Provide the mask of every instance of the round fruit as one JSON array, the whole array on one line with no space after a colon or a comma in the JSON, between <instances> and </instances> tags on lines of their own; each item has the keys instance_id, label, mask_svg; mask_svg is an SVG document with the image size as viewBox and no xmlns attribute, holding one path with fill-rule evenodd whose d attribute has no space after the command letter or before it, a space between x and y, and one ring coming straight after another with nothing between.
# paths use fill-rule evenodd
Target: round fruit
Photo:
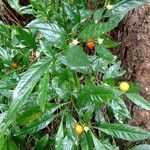
<instances>
[{"instance_id":1,"label":"round fruit","mask_svg":"<svg viewBox=\"0 0 150 150\"><path fill-rule=\"evenodd\" d=\"M94 42L93 41L89 41L87 44L87 46L89 49L93 49L94 47Z\"/></svg>"},{"instance_id":2,"label":"round fruit","mask_svg":"<svg viewBox=\"0 0 150 150\"><path fill-rule=\"evenodd\" d=\"M123 92L127 92L128 91L130 87L128 83L126 82L121 82L119 85L119 89Z\"/></svg>"},{"instance_id":3,"label":"round fruit","mask_svg":"<svg viewBox=\"0 0 150 150\"><path fill-rule=\"evenodd\" d=\"M76 125L75 126L75 130L77 135L80 136L78 135L82 134L83 130L84 132L84 127L82 125L78 124Z\"/></svg>"},{"instance_id":4,"label":"round fruit","mask_svg":"<svg viewBox=\"0 0 150 150\"><path fill-rule=\"evenodd\" d=\"M18 68L18 64L16 62L12 62L11 66L16 69Z\"/></svg>"}]
</instances>

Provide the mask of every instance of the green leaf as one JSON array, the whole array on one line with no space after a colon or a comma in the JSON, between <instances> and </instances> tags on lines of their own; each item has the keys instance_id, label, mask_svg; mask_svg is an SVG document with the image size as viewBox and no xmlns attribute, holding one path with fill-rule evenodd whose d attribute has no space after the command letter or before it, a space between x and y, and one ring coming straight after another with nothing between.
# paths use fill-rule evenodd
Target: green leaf
<instances>
[{"instance_id":1,"label":"green leaf","mask_svg":"<svg viewBox=\"0 0 150 150\"><path fill-rule=\"evenodd\" d=\"M84 49L80 46L78 45L76 46L72 46L69 51L67 55L67 60L69 64L70 65L74 67L80 67L89 66L90 63L87 56L83 50Z\"/></svg>"},{"instance_id":2,"label":"green leaf","mask_svg":"<svg viewBox=\"0 0 150 150\"><path fill-rule=\"evenodd\" d=\"M67 134L70 140L75 144L77 144L77 136L75 132L74 125L76 121L72 116L71 114L70 116L69 112L66 116L67 116L66 119L66 128Z\"/></svg>"},{"instance_id":3,"label":"green leaf","mask_svg":"<svg viewBox=\"0 0 150 150\"><path fill-rule=\"evenodd\" d=\"M49 134L47 134L41 138L37 143L35 147L35 150L43 150L46 146L48 142L49 138Z\"/></svg>"},{"instance_id":4,"label":"green leaf","mask_svg":"<svg viewBox=\"0 0 150 150\"><path fill-rule=\"evenodd\" d=\"M146 3L150 1L148 0L124 0L122 1L121 1L115 5L113 5L113 9L108 10L105 14L105 16L109 17L110 18L109 22L114 22L114 26L117 26L118 24L130 10Z\"/></svg>"},{"instance_id":5,"label":"green leaf","mask_svg":"<svg viewBox=\"0 0 150 150\"><path fill-rule=\"evenodd\" d=\"M17 124L18 125L22 126L30 124L35 121L39 119L42 115L42 113L39 106L32 106L28 108L26 109L28 110L24 110L19 116L18 115L16 120Z\"/></svg>"},{"instance_id":6,"label":"green leaf","mask_svg":"<svg viewBox=\"0 0 150 150\"><path fill-rule=\"evenodd\" d=\"M117 99L119 100L115 100L109 103L109 105L112 109L114 115L117 121L119 121L119 123L123 123L126 118L131 119L131 117L126 105L122 99Z\"/></svg>"},{"instance_id":7,"label":"green leaf","mask_svg":"<svg viewBox=\"0 0 150 150\"><path fill-rule=\"evenodd\" d=\"M17 146L12 140L8 139L5 141L3 148L1 149L4 150L19 150Z\"/></svg>"},{"instance_id":8,"label":"green leaf","mask_svg":"<svg viewBox=\"0 0 150 150\"><path fill-rule=\"evenodd\" d=\"M49 70L47 70L44 76L39 85L39 101L41 110L44 112L45 106L47 100L47 96L49 83Z\"/></svg>"},{"instance_id":9,"label":"green leaf","mask_svg":"<svg viewBox=\"0 0 150 150\"><path fill-rule=\"evenodd\" d=\"M120 45L120 42L116 41L114 41L108 38L104 38L104 39L103 43L106 48L112 48L116 47Z\"/></svg>"},{"instance_id":10,"label":"green leaf","mask_svg":"<svg viewBox=\"0 0 150 150\"><path fill-rule=\"evenodd\" d=\"M93 150L94 144L93 146L93 141L90 131L87 131L85 135L87 143L88 143L88 146L89 150Z\"/></svg>"},{"instance_id":11,"label":"green leaf","mask_svg":"<svg viewBox=\"0 0 150 150\"><path fill-rule=\"evenodd\" d=\"M122 1L114 6L114 9L108 10L104 16L107 17L109 17L109 20L107 22L103 22L96 24L91 24L86 27L81 31L80 38L86 41L89 39L94 38L96 38L100 36L105 34L110 31L118 25L118 24L128 12L130 10L141 5L146 3L147 2L149 1L147 0L144 1L140 0L125 1L127 0L123 1L122 3Z\"/></svg>"},{"instance_id":12,"label":"green leaf","mask_svg":"<svg viewBox=\"0 0 150 150\"><path fill-rule=\"evenodd\" d=\"M116 89L115 89L112 87L104 85L98 86L97 87L93 85L88 85L90 86L86 86L82 89L77 102L79 108L81 108L89 101L95 103L97 105L101 105L113 100L114 98L119 96L122 93Z\"/></svg>"},{"instance_id":13,"label":"green leaf","mask_svg":"<svg viewBox=\"0 0 150 150\"><path fill-rule=\"evenodd\" d=\"M63 140L64 136L63 125L63 120L62 118L60 125L58 129L58 132L57 132L55 140L56 140L55 148L58 150L62 150L63 148Z\"/></svg>"},{"instance_id":14,"label":"green leaf","mask_svg":"<svg viewBox=\"0 0 150 150\"><path fill-rule=\"evenodd\" d=\"M114 78L119 77L124 75L125 71L121 70L120 71L121 62L119 61L115 63L105 72L104 78L105 80L109 78Z\"/></svg>"},{"instance_id":15,"label":"green leaf","mask_svg":"<svg viewBox=\"0 0 150 150\"><path fill-rule=\"evenodd\" d=\"M113 123L115 124L103 123L105 124L101 124L98 129L107 134L115 137L118 138L131 141L136 141L145 139L150 138L150 134L149 132L144 130L140 128L134 127L129 125L123 124L117 124Z\"/></svg>"},{"instance_id":16,"label":"green leaf","mask_svg":"<svg viewBox=\"0 0 150 150\"><path fill-rule=\"evenodd\" d=\"M104 146L95 136L91 131L91 134L92 136L95 149L96 150L107 150Z\"/></svg>"},{"instance_id":17,"label":"green leaf","mask_svg":"<svg viewBox=\"0 0 150 150\"><path fill-rule=\"evenodd\" d=\"M85 123L89 123L91 120L92 119L95 107L95 105L89 102L90 103L88 103L83 107L82 107L78 113L78 114L81 119L82 117Z\"/></svg>"},{"instance_id":18,"label":"green leaf","mask_svg":"<svg viewBox=\"0 0 150 150\"><path fill-rule=\"evenodd\" d=\"M84 150L90 150L89 146L87 145L89 144L86 138L85 134L84 134L80 137L80 141L81 149Z\"/></svg>"},{"instance_id":19,"label":"green leaf","mask_svg":"<svg viewBox=\"0 0 150 150\"><path fill-rule=\"evenodd\" d=\"M38 22L40 21L34 20L32 22L28 24L28 27L31 27L39 31L48 41L53 43L56 44L60 43L62 38L62 37L65 33L64 29L58 25L54 23Z\"/></svg>"},{"instance_id":20,"label":"green leaf","mask_svg":"<svg viewBox=\"0 0 150 150\"><path fill-rule=\"evenodd\" d=\"M1 47L0 48L0 58L4 61L2 62L6 62L10 60L10 55L7 49L5 49Z\"/></svg>"},{"instance_id":21,"label":"green leaf","mask_svg":"<svg viewBox=\"0 0 150 150\"><path fill-rule=\"evenodd\" d=\"M134 147L133 147L130 149L128 150L150 150L150 145L146 144L140 144L142 145L138 145Z\"/></svg>"},{"instance_id":22,"label":"green leaf","mask_svg":"<svg viewBox=\"0 0 150 150\"><path fill-rule=\"evenodd\" d=\"M40 106L34 105L36 106L32 105L30 106L26 109L21 112L20 115L18 115L16 119L17 125L23 126L26 125L33 123L33 122L38 120L43 114L44 113L40 110ZM45 112L54 107L56 105L52 103L47 103L46 105Z\"/></svg>"},{"instance_id":23,"label":"green leaf","mask_svg":"<svg viewBox=\"0 0 150 150\"><path fill-rule=\"evenodd\" d=\"M101 45L97 45L96 46L95 45L96 51L100 57L107 61L107 62L112 63L116 60L117 57L113 55L110 51L103 46Z\"/></svg>"},{"instance_id":24,"label":"green leaf","mask_svg":"<svg viewBox=\"0 0 150 150\"><path fill-rule=\"evenodd\" d=\"M21 42L26 46L32 49L36 49L37 47L36 48L36 44L35 40L31 34L31 32L30 34L28 30L28 32L20 27L18 27L18 32L19 32L17 36L19 42L20 41Z\"/></svg>"},{"instance_id":25,"label":"green leaf","mask_svg":"<svg viewBox=\"0 0 150 150\"><path fill-rule=\"evenodd\" d=\"M150 110L150 102L149 102L146 100L141 96L137 93L126 93L126 95L132 102L141 107L147 110Z\"/></svg>"},{"instance_id":26,"label":"green leaf","mask_svg":"<svg viewBox=\"0 0 150 150\"><path fill-rule=\"evenodd\" d=\"M19 132L15 134L16 136L30 134L37 132L44 128L50 123L52 122L57 115L52 114L59 108L65 104L61 104L61 105L56 106L52 108L42 116L41 117L38 121L34 122L23 128L21 128L20 132Z\"/></svg>"},{"instance_id":27,"label":"green leaf","mask_svg":"<svg viewBox=\"0 0 150 150\"><path fill-rule=\"evenodd\" d=\"M112 22L106 23L108 22L100 22L102 23L93 24L95 23L86 26L81 32L80 34L80 38L85 41L86 41L90 39L97 38L101 36L106 34L107 32L111 31L114 27L114 23Z\"/></svg>"},{"instance_id":28,"label":"green leaf","mask_svg":"<svg viewBox=\"0 0 150 150\"><path fill-rule=\"evenodd\" d=\"M63 149L61 150L73 150L73 146L74 144L72 140L67 136L66 136L63 141Z\"/></svg>"},{"instance_id":29,"label":"green leaf","mask_svg":"<svg viewBox=\"0 0 150 150\"><path fill-rule=\"evenodd\" d=\"M101 18L104 11L104 9L99 9L95 11L93 17L95 23L98 23Z\"/></svg>"},{"instance_id":30,"label":"green leaf","mask_svg":"<svg viewBox=\"0 0 150 150\"><path fill-rule=\"evenodd\" d=\"M53 121L56 116L57 115L52 115L47 113L43 116L42 116L40 120L38 121L28 125L28 126L21 129L20 132L19 132L14 135L18 136L22 135L31 134L39 131L47 126L47 125Z\"/></svg>"},{"instance_id":31,"label":"green leaf","mask_svg":"<svg viewBox=\"0 0 150 150\"><path fill-rule=\"evenodd\" d=\"M0 150L3 150L5 145L6 140L2 129L1 127L0 132Z\"/></svg>"},{"instance_id":32,"label":"green leaf","mask_svg":"<svg viewBox=\"0 0 150 150\"><path fill-rule=\"evenodd\" d=\"M43 60L42 60L33 65L29 70L27 70L21 78L15 90L14 91L13 96L13 100L10 106L9 110L9 114L11 119L13 118L12 115L13 115L17 112L26 101L26 100L32 91L37 82L39 81L41 77L48 68L49 68L51 60L45 60L47 59Z\"/></svg>"}]
</instances>

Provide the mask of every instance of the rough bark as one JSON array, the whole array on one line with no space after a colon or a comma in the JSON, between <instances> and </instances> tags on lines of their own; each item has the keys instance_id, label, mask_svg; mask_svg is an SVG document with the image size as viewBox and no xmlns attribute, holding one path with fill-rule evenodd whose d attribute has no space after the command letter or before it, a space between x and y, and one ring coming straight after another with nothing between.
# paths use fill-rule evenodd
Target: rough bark
<instances>
[{"instance_id":1,"label":"rough bark","mask_svg":"<svg viewBox=\"0 0 150 150\"><path fill-rule=\"evenodd\" d=\"M119 56L123 63L123 68L128 71L124 79L129 80L138 83L142 86L141 94L150 102L150 3L148 4L140 7L129 12L129 13L121 24L118 29L118 38L120 39L122 43L118 50ZM136 106L130 103L131 109L132 107L131 113L132 111L133 119L129 122L131 125L138 126L144 128L149 131L150 131L150 111L147 111ZM146 141L150 144L150 139Z\"/></svg>"}]
</instances>

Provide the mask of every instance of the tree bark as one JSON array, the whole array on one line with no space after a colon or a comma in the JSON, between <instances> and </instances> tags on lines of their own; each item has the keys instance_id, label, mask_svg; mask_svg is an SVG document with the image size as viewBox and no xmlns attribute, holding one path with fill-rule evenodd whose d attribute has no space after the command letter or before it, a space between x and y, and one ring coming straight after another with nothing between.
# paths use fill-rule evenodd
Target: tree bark
<instances>
[{"instance_id":1,"label":"tree bark","mask_svg":"<svg viewBox=\"0 0 150 150\"><path fill-rule=\"evenodd\" d=\"M120 59L121 59L123 63L123 68L128 71L127 72L125 79L134 82L139 83L142 87L141 93L150 103L150 3L148 4L140 7L129 12L125 19L123 21L117 29L118 37L122 43L118 50L118 55ZM131 111L133 116L131 121L129 121L129 124L136 126L138 126L144 128L149 131L150 131L150 111L145 110L138 107L130 103L130 105L132 109ZM149 140L145 140L149 143L150 143L150 138Z\"/></svg>"}]
</instances>

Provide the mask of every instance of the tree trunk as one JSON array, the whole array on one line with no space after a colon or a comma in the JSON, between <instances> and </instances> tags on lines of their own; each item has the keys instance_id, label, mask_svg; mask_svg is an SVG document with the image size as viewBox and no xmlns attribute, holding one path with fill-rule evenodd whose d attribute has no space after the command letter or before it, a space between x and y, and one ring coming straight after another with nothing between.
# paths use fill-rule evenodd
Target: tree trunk
<instances>
[{"instance_id":1,"label":"tree trunk","mask_svg":"<svg viewBox=\"0 0 150 150\"><path fill-rule=\"evenodd\" d=\"M140 7L131 11L130 11L117 30L118 36L122 43L120 47L119 48L119 58L122 60L123 64L123 68L128 71L124 79L129 80L138 83L142 86L141 94L150 102L150 3L148 4ZM129 123L132 125L141 127L146 129L146 130L150 131L150 111L147 111L136 106L130 103L131 109L132 107L131 113L132 111L133 118ZM148 143L150 143L150 140L147 140Z\"/></svg>"}]
</instances>

